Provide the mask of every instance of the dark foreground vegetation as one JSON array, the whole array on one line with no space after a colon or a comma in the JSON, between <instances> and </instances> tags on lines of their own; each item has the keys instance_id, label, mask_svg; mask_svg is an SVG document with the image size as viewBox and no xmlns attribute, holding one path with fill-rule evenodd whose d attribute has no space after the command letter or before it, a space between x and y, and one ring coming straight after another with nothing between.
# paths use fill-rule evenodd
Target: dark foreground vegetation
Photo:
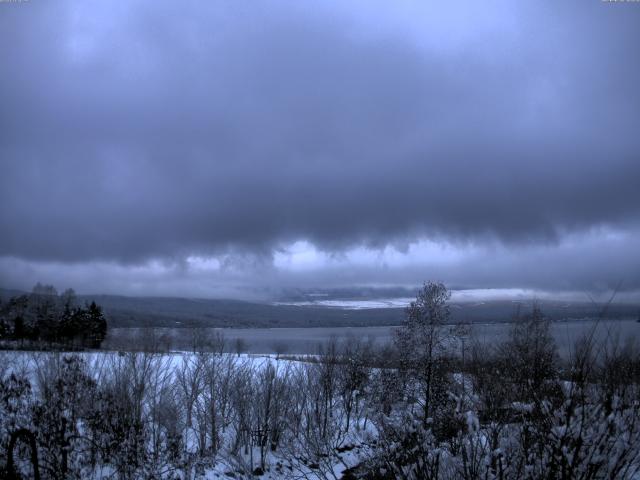
<instances>
[{"instance_id":1,"label":"dark foreground vegetation","mask_svg":"<svg viewBox=\"0 0 640 480\"><path fill-rule=\"evenodd\" d=\"M84 306L77 305L76 295L72 289L67 289L59 296L54 286L37 284L31 293L12 297L7 301L0 304L0 347L11 349L42 349L99 348L107 333L107 323L100 306L93 302Z\"/></svg>"},{"instance_id":2,"label":"dark foreground vegetation","mask_svg":"<svg viewBox=\"0 0 640 480\"><path fill-rule=\"evenodd\" d=\"M274 477L336 479L632 479L640 470L640 355L634 343L612 338L596 344L592 331L577 343L569 360L559 360L546 318L538 307L520 316L506 341L495 345L465 341L462 325L458 333L442 327L449 321L448 292L442 284L428 282L419 293L392 345L382 348L362 342L329 343L306 362L258 358L226 353L222 335L194 337L192 352L171 355L155 352L150 338L144 352L115 354L5 353L0 374L0 446L3 475L48 478L197 478L205 475L232 478Z\"/></svg>"}]
</instances>

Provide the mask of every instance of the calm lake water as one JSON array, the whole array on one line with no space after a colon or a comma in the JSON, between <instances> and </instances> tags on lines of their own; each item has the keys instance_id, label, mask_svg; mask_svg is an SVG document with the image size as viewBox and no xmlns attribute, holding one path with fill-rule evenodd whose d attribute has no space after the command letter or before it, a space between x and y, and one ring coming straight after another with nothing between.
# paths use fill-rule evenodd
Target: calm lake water
<instances>
[{"instance_id":1,"label":"calm lake water","mask_svg":"<svg viewBox=\"0 0 640 480\"><path fill-rule=\"evenodd\" d=\"M290 328L202 329L198 330L182 329L153 329L115 328L111 330L104 344L105 349L135 348L153 340L163 342L168 348L178 350L188 350L194 341L218 332L224 336L227 351L233 351L239 339L244 344L248 353L263 354L279 353L294 354L312 354L317 352L318 346L333 339L340 341L355 339L381 344L392 341L393 331L398 327L330 327L328 328ZM631 320L609 320L596 322L595 320L574 320L553 322L551 329L560 353L565 356L570 354L576 341L594 328L595 339L618 339L622 342L630 340L636 341L640 340L640 323ZM473 324L467 337L481 342L493 344L502 341L507 337L510 327L509 323Z\"/></svg>"}]
</instances>

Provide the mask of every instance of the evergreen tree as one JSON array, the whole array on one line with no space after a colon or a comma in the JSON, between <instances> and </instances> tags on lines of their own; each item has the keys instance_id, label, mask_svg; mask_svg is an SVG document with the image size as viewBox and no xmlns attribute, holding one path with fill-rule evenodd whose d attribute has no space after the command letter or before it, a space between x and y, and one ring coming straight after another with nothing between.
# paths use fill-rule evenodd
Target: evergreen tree
<instances>
[{"instance_id":1,"label":"evergreen tree","mask_svg":"<svg viewBox=\"0 0 640 480\"><path fill-rule=\"evenodd\" d=\"M93 302L83 308L75 306L76 299L75 292L71 289L67 289L60 297L53 286L37 284L30 295L25 295L11 298L6 304L0 305L0 339L42 341L67 344L74 343L78 345L99 348L107 333L107 323L100 306Z\"/></svg>"},{"instance_id":2,"label":"evergreen tree","mask_svg":"<svg viewBox=\"0 0 640 480\"><path fill-rule=\"evenodd\" d=\"M88 316L89 324L88 328L89 338L89 345L93 348L99 348L107 333L107 323L102 312L101 307L96 304L93 300L88 309Z\"/></svg>"}]
</instances>

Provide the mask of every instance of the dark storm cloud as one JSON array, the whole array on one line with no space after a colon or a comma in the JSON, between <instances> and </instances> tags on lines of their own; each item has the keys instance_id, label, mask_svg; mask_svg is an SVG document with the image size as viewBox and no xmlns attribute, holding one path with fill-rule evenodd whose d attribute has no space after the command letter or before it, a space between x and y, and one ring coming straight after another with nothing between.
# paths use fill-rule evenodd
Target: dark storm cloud
<instances>
[{"instance_id":1,"label":"dark storm cloud","mask_svg":"<svg viewBox=\"0 0 640 480\"><path fill-rule=\"evenodd\" d=\"M640 7L597 2L541 3L522 5L487 3L486 8L506 20L483 28L482 19L463 34L386 28L383 5L365 7L380 14L363 20L355 9L317 3L277 2L249 3L133 2L34 2L0 5L0 158L2 173L0 180L0 256L37 261L138 263L153 258L174 259L233 250L269 255L282 245L303 238L326 250L339 251L354 245L385 246L427 237L455 244L498 240L507 245L554 244L568 234L600 226L634 232L640 220L640 92L640 62L636 59L640 35Z\"/></svg>"},{"instance_id":2,"label":"dark storm cloud","mask_svg":"<svg viewBox=\"0 0 640 480\"><path fill-rule=\"evenodd\" d=\"M491 245L475 246L461 250L453 248L435 249L413 244L404 258L390 252L380 255L373 251L346 252L343 258L331 260L321 258L306 265L302 263L293 268L286 268L286 262L277 260L272 264L255 255L225 256L221 258L221 268L208 268L195 262L152 262L136 267L100 262L79 263L39 262L0 258L0 284L28 290L37 282L45 279L61 289L72 286L81 293L113 293L117 294L207 297L231 297L261 300L272 299L284 289L347 288L352 292L354 286L402 286L412 289L427 279L439 279L454 289L498 289L494 296L504 289L525 289L524 296L529 299L537 295L553 294L581 301L588 300L587 293L603 301L607 299L613 289L617 289L616 302L640 301L640 255L636 253L638 231L624 235L602 235L598 232L570 235L559 244L504 246ZM476 298L482 298L485 294L481 292Z\"/></svg>"}]
</instances>

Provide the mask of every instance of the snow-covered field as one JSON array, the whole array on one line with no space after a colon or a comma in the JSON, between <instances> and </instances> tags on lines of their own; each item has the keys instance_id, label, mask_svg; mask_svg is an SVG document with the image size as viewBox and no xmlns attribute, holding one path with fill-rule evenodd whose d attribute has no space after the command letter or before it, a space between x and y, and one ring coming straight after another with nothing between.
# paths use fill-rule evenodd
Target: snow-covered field
<instances>
[{"instance_id":1,"label":"snow-covered field","mask_svg":"<svg viewBox=\"0 0 640 480\"><path fill-rule=\"evenodd\" d=\"M80 358L85 366L81 369L99 385L113 384L124 378L135 397L136 384L143 386L140 402L144 422L150 432L161 429L162 422L156 420L168 394L173 400L172 406L177 408L172 422L177 422L182 440L182 456L191 464L169 470L179 473L179 478L253 478L250 473L257 469L265 479L288 478L341 478L344 471L359 464L375 433L372 422L365 419L362 411L355 412L346 428L344 414L333 395L326 405L331 411L325 413L330 432L315 448L328 448L328 454L313 461L306 459L315 455L307 441L315 442L319 439L292 436L275 449L272 436L260 441L260 428L269 433L274 427L271 422L279 422L277 428L286 429L284 412L276 413L280 408L301 408L306 411L309 390L316 383L310 378L317 369L307 362L279 359L275 356L246 354L197 354L185 352L153 353L0 351L0 380L13 374L30 380L34 397L45 400L51 382L65 367L65 359ZM113 465L106 464L92 471L93 478L119 478ZM216 453L210 453L212 418L211 411L219 425L216 432ZM290 399L296 381L302 398ZM158 460L162 467L168 471L164 461ZM177 478L162 474L159 478Z\"/></svg>"},{"instance_id":2,"label":"snow-covered field","mask_svg":"<svg viewBox=\"0 0 640 480\"><path fill-rule=\"evenodd\" d=\"M469 458L475 463L473 467L493 478L492 458L504 462L506 479L522 478L522 464L535 473L529 478L538 478L569 455L577 461L574 473L588 471L595 457L600 478L634 479L640 458L640 406L637 395L640 376L637 349L610 351L603 368L593 366L587 377L560 377L557 372L567 363L537 366L549 369L532 395L524 379L535 378L537 361L556 361L546 353L554 342L549 336L532 351L525 336L508 345L507 325L477 325L463 337L451 337L448 326L441 332L443 349L474 337L484 346L502 343L509 348L483 350L479 356L468 355L473 364L439 363L444 357L406 357L408 371L390 359L408 349L403 342L395 353L366 342L357 328L342 337L351 341L324 344L324 356L282 357L278 354L224 353L219 330L184 330L196 347L208 336L214 351L107 351L68 353L0 351L0 451L7 451L8 437L22 427L36 433L45 478L54 478L63 460L78 478L239 479L251 478L332 479L351 478L352 470L386 472L385 480L407 472L406 479L440 478L454 480L467 470ZM595 341L621 339L621 347L638 332L636 322L602 322L594 332ZM553 324L552 333L557 342L578 337L591 329L594 323L570 322ZM138 331L141 346L163 345L158 331ZM419 352L424 338L403 334L411 352ZM437 376L425 394L425 364ZM545 455L532 456L531 438ZM564 375L574 375L576 362L564 370ZM439 475L428 477L428 468L441 468ZM426 398L435 399L428 416ZM235 343L225 330L226 345Z\"/></svg>"}]
</instances>

